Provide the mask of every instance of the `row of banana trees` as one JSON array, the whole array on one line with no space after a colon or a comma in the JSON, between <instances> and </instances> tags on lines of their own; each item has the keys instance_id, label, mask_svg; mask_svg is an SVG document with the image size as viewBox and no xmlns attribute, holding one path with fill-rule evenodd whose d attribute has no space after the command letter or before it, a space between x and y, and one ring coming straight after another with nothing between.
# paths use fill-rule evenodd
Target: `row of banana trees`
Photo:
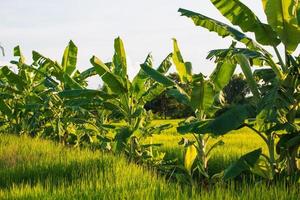
<instances>
[{"instance_id":1,"label":"row of banana trees","mask_svg":"<svg viewBox=\"0 0 300 200\"><path fill-rule=\"evenodd\" d=\"M144 104L157 96L165 89L162 85L156 84L141 70L131 82L128 77L127 72L126 55L121 38L116 38L114 43L115 51L112 62L104 63L94 55L90 60L92 67L80 73L76 68L78 48L71 40L64 52L61 63L52 60L34 51L32 53L33 64L25 64L25 59L19 47L14 47L14 56L19 59L11 62L16 68L6 66L0 67L0 131L9 133L22 134L52 139L66 145L81 146L89 146L115 152L125 152L129 157L137 162L150 161L154 164L160 162L164 156L153 151L151 147L160 146L159 144L140 144L140 140L171 127L171 124L151 125L151 112L144 110ZM87 79L97 74L103 81L103 87L99 90L87 89ZM169 54L158 68L161 73L166 73L171 66ZM115 116L121 116L125 124L116 126L108 121ZM148 66L152 66L152 56L148 55L145 61ZM114 132L116 134L108 134Z\"/></svg>"},{"instance_id":2,"label":"row of banana trees","mask_svg":"<svg viewBox=\"0 0 300 200\"><path fill-rule=\"evenodd\" d=\"M299 80L300 68L300 57L292 55L300 41L300 11L298 1L262 0L269 24L262 23L254 13L239 0L211 0L214 6L234 25L238 26L243 31L198 13L183 9L178 9L181 14L193 20L196 26L201 26L223 37L231 37L233 41L229 48L213 50L208 55L207 59L215 59L216 67L210 76L192 73L192 64L183 59L177 41L173 39L173 53L167 55L158 67L154 68L151 55L147 56L138 73L131 81L128 77L126 55L122 40L117 37L114 42L115 51L112 61L105 63L95 56L90 59L92 67L82 72L76 69L78 49L71 40L66 48L61 63L52 60L34 51L32 55L33 63L27 65L19 47L14 48L14 54L19 60L10 62L16 66L15 70L7 66L0 67L0 132L23 134L52 139L66 145L87 146L117 153L125 153L131 161L159 166L181 175L191 183L195 180L211 180L219 176L225 180L237 177L245 171L249 171L268 180L272 180L284 175L295 178L299 171L297 164L299 160L300 128L295 116L299 110L300 88ZM144 105L162 93L165 92L179 102L188 106L194 111L194 116L180 122L177 131L182 134L193 134L194 140L183 139L179 143L185 147L184 166L178 166L164 158L165 154L156 150L162 144L143 144L142 140L171 127L170 124L151 125L151 112L145 110ZM211 137L218 137L230 131L247 126L262 138L268 148L268 153L264 154L260 148L245 154L221 173L213 175L209 174L209 162L213 149L224 143L221 139L209 146L207 145ZM223 88L227 85L239 65L245 76L252 94L247 104L230 106L226 111L214 118L215 113L223 107ZM98 90L87 89L87 79L92 76L100 76L104 86ZM172 66L173 63L179 76L179 81L171 80L166 74ZM113 125L109 120L114 116L120 116L124 123ZM271 46L274 50L275 58L263 46ZM255 36L255 40L247 36L244 32L252 32ZM280 53L277 45L284 45L284 52ZM245 47L235 47L238 43Z\"/></svg>"}]
</instances>

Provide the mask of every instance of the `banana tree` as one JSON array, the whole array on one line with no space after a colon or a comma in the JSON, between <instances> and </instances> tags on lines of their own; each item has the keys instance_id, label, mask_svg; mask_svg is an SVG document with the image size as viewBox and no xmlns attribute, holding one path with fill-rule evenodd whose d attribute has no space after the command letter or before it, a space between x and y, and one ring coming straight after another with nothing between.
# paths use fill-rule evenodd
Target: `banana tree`
<instances>
[{"instance_id":1,"label":"banana tree","mask_svg":"<svg viewBox=\"0 0 300 200\"><path fill-rule=\"evenodd\" d=\"M262 0L263 7L267 18L268 23L261 22L257 16L244 4L238 0L211 0L211 3L219 10L222 15L234 25L239 27L241 31L231 26L198 13L183 9L179 9L180 15L190 18L196 26L200 26L218 34L220 37L231 37L234 41L230 48L226 49L219 49L211 51L208 58L215 58L217 63L228 61L239 65L244 73L253 96L251 105L231 109L219 117L216 118L204 126L198 126L201 132L222 133L229 131L242 126L248 126L263 139L268 147L269 155L261 154L261 151L254 151L254 157L257 158L261 155L264 159L264 163L259 163L254 167L249 167L255 172L269 179L273 179L275 175L284 171L290 175L295 175L299 169L297 169L296 161L299 154L300 137L299 132L300 128L295 118L295 114L299 109L299 93L300 89L299 80L299 57L292 56L300 41L300 17L299 1ZM231 170L227 170L225 174L226 178L233 178L240 173L232 173L236 167L232 167ZM234 166L255 166L253 165L245 165L245 158L232 165ZM254 33L255 40L247 36L246 32ZM235 42L245 46L242 48L235 48ZM268 46L273 48L274 52L267 51L264 46ZM278 45L283 45L285 51L281 52L278 49ZM264 68L256 69L250 69L254 66L264 66ZM253 117L253 113L256 120L246 120ZM276 144L276 137L280 140ZM251 159L253 162L259 159ZM271 56L273 52L276 57Z\"/></svg>"},{"instance_id":2,"label":"banana tree","mask_svg":"<svg viewBox=\"0 0 300 200\"><path fill-rule=\"evenodd\" d=\"M200 175L209 178L208 171L208 160L211 155L212 150L219 145L224 144L221 140L212 145L208 148L207 143L211 135L206 132L199 132L198 127L199 125L203 126L209 122L207 118L213 116L213 113L217 110L222 98L222 90L228 83L237 66L229 60L224 60L218 64L213 73L207 78L201 74L192 74L192 67L190 62L185 62L178 47L177 41L173 38L173 54L172 58L181 81L178 83L172 80L158 71L153 69L145 64L141 65L141 68L153 79L168 89L167 93L178 101L191 107L195 114L196 118L189 119L179 124L178 131L183 134L190 133L194 134L195 142L184 139L179 144L184 144L186 148L185 155L184 164L187 172L191 177L193 172L198 171Z\"/></svg>"},{"instance_id":3,"label":"banana tree","mask_svg":"<svg viewBox=\"0 0 300 200\"><path fill-rule=\"evenodd\" d=\"M103 89L107 94L115 96L115 97L104 102L105 108L113 112L121 115L126 124L118 129L114 139L116 142L115 152L126 152L130 158L139 160L140 158L144 156L145 151L140 151L140 139L146 135L151 137L151 133L146 131L151 129L145 129L146 125L149 126L147 122L146 117L149 113L144 109L144 105L163 92L165 88L159 84L155 83L147 76L143 70L139 71L132 81L129 78L127 74L127 69L126 54L122 40L119 37L114 40L114 47L115 51L112 62L105 64L98 58L94 56L89 60L93 66L90 70L96 72L101 78L103 82ZM171 65L170 61L171 55L168 55L157 69L162 73L166 73L169 69ZM152 56L148 55L143 65L146 65L152 68ZM170 125L160 125L152 127L160 132L165 129L170 127ZM148 149L156 144L147 144Z\"/></svg>"},{"instance_id":4,"label":"banana tree","mask_svg":"<svg viewBox=\"0 0 300 200\"><path fill-rule=\"evenodd\" d=\"M78 144L82 142L91 143L100 142L102 146L106 146L106 141L110 139L103 135L109 130L115 126L106 124L106 111L104 111L103 104L107 99L116 98L114 96L99 90L86 89L87 83L86 79L97 74L96 72L92 67L80 73L76 68L77 56L77 48L74 43L70 41L64 52L61 64L43 56L36 52L34 52L33 59L39 66L44 67L51 71L55 79L59 81L57 95L61 100L62 104L56 104L60 107L55 109L62 111L59 115L57 123L64 125L57 131L63 140L67 140L68 143ZM70 132L67 126L73 126L75 124L78 128Z\"/></svg>"},{"instance_id":5,"label":"banana tree","mask_svg":"<svg viewBox=\"0 0 300 200\"><path fill-rule=\"evenodd\" d=\"M86 72L80 73L76 70L77 48L71 40L64 53L61 65L45 57L34 51L33 54L33 64L27 65L19 47L14 48L14 55L20 58L18 61L12 61L11 63L17 66L18 72L16 73L6 66L0 69L1 89L1 94L4 98L1 99L1 106L0 110L4 119L2 125L11 127L10 131L20 134L24 133L36 136L48 137L66 143L79 146L84 143L91 143L93 140L92 136L96 137L103 128L103 123L98 119L99 109L104 99L112 98L111 96L99 91L85 89L86 83L85 79L89 77Z\"/></svg>"}]
</instances>

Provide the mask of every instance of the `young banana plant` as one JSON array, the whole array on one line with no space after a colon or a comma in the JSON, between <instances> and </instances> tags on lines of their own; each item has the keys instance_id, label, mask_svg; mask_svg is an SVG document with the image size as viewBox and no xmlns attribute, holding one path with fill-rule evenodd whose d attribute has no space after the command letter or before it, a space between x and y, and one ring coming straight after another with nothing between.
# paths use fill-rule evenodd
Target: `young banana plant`
<instances>
[{"instance_id":1,"label":"young banana plant","mask_svg":"<svg viewBox=\"0 0 300 200\"><path fill-rule=\"evenodd\" d=\"M211 135L198 129L199 125L204 126L210 121L206 118L210 116L217 110L217 105L220 100L221 95L221 91L228 83L235 69L236 65L226 61L220 62L215 70L207 80L202 74L192 74L192 67L190 62L184 62L176 40L174 38L173 43L174 49L172 58L180 78L180 85L158 71L151 68L144 64L140 66L150 77L168 89L168 94L176 99L181 103L188 105L194 110L196 118L187 120L179 124L178 131L183 134L190 133L194 134L195 142L182 140L179 144L184 144L186 148L185 155L185 163L184 164L187 172L191 177L193 172L197 171L202 176L209 178L208 171L208 162L212 149L224 143L221 140L212 145L209 150L207 143ZM221 134L217 133L214 136Z\"/></svg>"},{"instance_id":2,"label":"young banana plant","mask_svg":"<svg viewBox=\"0 0 300 200\"><path fill-rule=\"evenodd\" d=\"M190 18L196 26L200 26L216 33L222 37L231 37L235 42L229 49L219 49L211 51L208 58L215 57L218 63L228 61L235 64L239 64L246 78L253 95L252 100L249 105L234 107L226 112L222 115L210 121L207 125L198 127L202 132L223 133L242 126L247 126L254 130L265 142L269 151L268 155L263 154L261 150L258 149L243 156L227 170L225 170L225 179L233 178L245 170L251 170L268 179L273 179L275 175L280 173L285 172L289 175L294 175L300 172L295 162L299 159L300 134L300 129L294 115L299 111L299 94L300 90L299 81L299 57L292 56L300 41L300 10L299 1L262 0L263 7L267 18L268 24L261 22L257 16L244 4L238 0L210 0L219 11L225 17L234 25L238 26L242 31L231 26L198 13L183 9L179 9L180 15ZM267 51L263 46L269 46L273 48L277 59L273 58L272 53ZM254 33L255 40L247 36L246 32ZM279 43L284 46L284 52L280 52L278 48ZM240 43L244 45L244 48L236 48L235 43ZM253 72L252 66L264 66L264 68L257 69ZM255 117L255 121L247 122L251 117ZM264 164L257 161L264 159ZM276 144L276 137L280 138ZM235 170L238 168L243 170Z\"/></svg>"},{"instance_id":3,"label":"young banana plant","mask_svg":"<svg viewBox=\"0 0 300 200\"><path fill-rule=\"evenodd\" d=\"M94 66L93 69L101 78L103 82L103 91L115 97L104 102L105 108L115 113L119 113L125 121L126 125L119 128L115 137L116 145L115 149L117 153L126 151L129 156L134 159L136 158L140 158L144 152L139 149L140 148L139 141L142 136L146 135L144 122L148 114L144 108L144 105L163 92L165 88L159 84L153 82L145 73L142 68L137 74L131 82L127 74L127 67L126 54L122 40L119 37L115 39L114 44L115 53L112 62L108 64L103 63L100 59L94 56L90 59L91 64ZM157 69L162 73L166 73L169 69L171 65L170 59L171 57L170 53ZM152 56L148 55L143 65L146 65L152 69ZM169 128L169 125L160 125L152 127L161 131L164 129ZM155 146L155 144L149 144L147 147Z\"/></svg>"}]
</instances>

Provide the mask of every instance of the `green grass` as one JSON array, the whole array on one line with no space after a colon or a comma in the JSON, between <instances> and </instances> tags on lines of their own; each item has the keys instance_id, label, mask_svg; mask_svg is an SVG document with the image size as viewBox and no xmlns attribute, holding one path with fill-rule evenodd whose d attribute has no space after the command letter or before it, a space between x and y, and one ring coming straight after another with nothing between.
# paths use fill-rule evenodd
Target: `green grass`
<instances>
[{"instance_id":1,"label":"green grass","mask_svg":"<svg viewBox=\"0 0 300 200\"><path fill-rule=\"evenodd\" d=\"M223 140L225 144L213 150L213 154L209 164L212 173L220 172L223 169L242 155L246 153L256 149L262 147L265 154L268 154L267 147L263 140L258 136L255 132L248 128L243 128L235 131L232 131L226 135L215 138L211 138L209 141L208 146L218 140ZM168 120L165 122L158 120L156 120L152 123L156 124L165 123L171 123L174 127L166 131L159 135L155 135L151 138L153 143L160 143L164 144L160 150L166 152L168 158L177 158L179 161L181 164L183 159L183 154L184 148L177 143L184 137L191 140L195 140L193 135L189 134L183 135L178 134L176 130L178 120ZM144 143L149 143L150 138L148 138Z\"/></svg>"},{"instance_id":2,"label":"green grass","mask_svg":"<svg viewBox=\"0 0 300 200\"><path fill-rule=\"evenodd\" d=\"M88 150L79 150L67 148L49 141L45 141L21 137L0 135L0 199L126 199L156 199L160 198L181 199L188 199L188 192L181 191L180 187L173 183L166 183L162 177L158 177L155 173L144 169L137 165L128 163L124 158L108 154L103 154L97 151L93 152Z\"/></svg>"},{"instance_id":3,"label":"green grass","mask_svg":"<svg viewBox=\"0 0 300 200\"><path fill-rule=\"evenodd\" d=\"M289 185L288 187L283 183L278 183L269 187L263 182L258 182L255 184L251 184L244 182L219 183L206 189L194 187L192 190L188 188L183 189L175 183L169 183L165 181L164 177L159 176L154 172L126 161L123 157L97 151L92 151L84 149L76 149L64 147L58 144L48 141L8 135L0 135L0 199L229 199L299 199L299 184ZM254 134L248 129L242 129L233 132L223 137L225 145L216 150L208 166L214 171L219 171L242 154L265 144ZM161 150L165 150L169 157L179 156L179 161L182 154L182 148L176 143L183 137L176 133L176 129L174 128L167 132L153 137L154 142L161 142L165 144ZM153 123L162 123L156 121ZM189 135L186 137L193 137ZM170 121L175 124L176 122Z\"/></svg>"}]
</instances>

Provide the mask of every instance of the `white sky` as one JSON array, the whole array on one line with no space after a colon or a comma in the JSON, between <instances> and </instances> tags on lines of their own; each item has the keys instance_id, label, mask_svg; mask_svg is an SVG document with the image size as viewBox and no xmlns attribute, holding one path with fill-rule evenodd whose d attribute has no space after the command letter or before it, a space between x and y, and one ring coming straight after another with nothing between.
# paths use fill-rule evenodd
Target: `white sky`
<instances>
[{"instance_id":1,"label":"white sky","mask_svg":"<svg viewBox=\"0 0 300 200\"><path fill-rule=\"evenodd\" d=\"M28 61L31 62L31 51L35 50L48 57L60 61L64 49L71 38L79 48L78 65L80 71L91 67L89 60L93 54L105 61L110 61L113 54L113 41L115 37L120 36L124 42L129 64L128 70L131 77L139 70L139 64L143 62L148 53L151 51L157 66L165 56L172 51L172 43L171 38L175 37L179 43L184 59L193 63L193 71L208 74L214 69L214 62L205 59L209 50L217 48L224 48L231 44L231 39L222 39L215 34L194 25L191 20L185 17L180 17L177 11L180 7L195 11L228 23L226 19L215 9L209 0L125 0L88 0L84 1L74 0L50 0L46 1L38 0L0 0L0 42L7 52L5 57L0 56L0 66L12 59L12 48L19 44ZM247 5L265 22L265 17L262 9L261 0L241 0ZM90 85L95 88L99 83L99 77L90 80Z\"/></svg>"}]
</instances>

